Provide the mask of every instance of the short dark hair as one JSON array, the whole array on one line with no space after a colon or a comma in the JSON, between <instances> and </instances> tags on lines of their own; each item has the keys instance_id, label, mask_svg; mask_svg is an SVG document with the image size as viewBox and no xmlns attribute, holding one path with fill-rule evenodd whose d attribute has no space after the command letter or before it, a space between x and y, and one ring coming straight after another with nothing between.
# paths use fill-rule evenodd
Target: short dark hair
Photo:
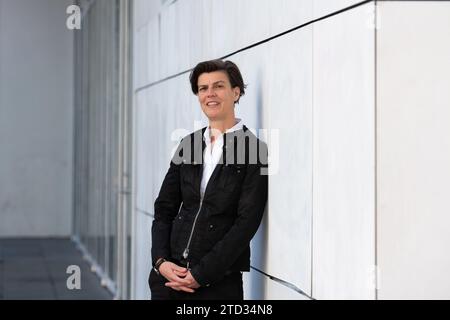
<instances>
[{"instance_id":1,"label":"short dark hair","mask_svg":"<svg viewBox=\"0 0 450 320\"><path fill-rule=\"evenodd\" d=\"M239 103L240 97L244 95L246 86L244 83L242 76L239 69L236 64L229 60L225 61L218 59L214 60L206 61L198 63L196 67L192 71L190 75L190 80L192 92L196 95L198 94L198 79L200 75L204 73L208 73L216 71L224 71L227 75L230 82L232 88L239 87L240 89L240 96L236 102Z\"/></svg>"}]
</instances>

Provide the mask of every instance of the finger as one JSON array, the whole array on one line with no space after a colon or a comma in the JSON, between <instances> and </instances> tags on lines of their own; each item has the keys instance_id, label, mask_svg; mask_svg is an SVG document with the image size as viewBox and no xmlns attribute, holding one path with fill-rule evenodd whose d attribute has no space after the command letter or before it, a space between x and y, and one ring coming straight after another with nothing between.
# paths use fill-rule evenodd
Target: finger
<instances>
[{"instance_id":1,"label":"finger","mask_svg":"<svg viewBox=\"0 0 450 320\"><path fill-rule=\"evenodd\" d=\"M179 269L172 269L173 272L177 272L177 273L185 275L188 274L188 270L187 269L185 270L180 271Z\"/></svg>"},{"instance_id":2,"label":"finger","mask_svg":"<svg viewBox=\"0 0 450 320\"><path fill-rule=\"evenodd\" d=\"M194 284L196 281L190 273L188 273L183 279L189 282L189 284Z\"/></svg>"},{"instance_id":3,"label":"finger","mask_svg":"<svg viewBox=\"0 0 450 320\"><path fill-rule=\"evenodd\" d=\"M191 288L183 286L178 288L182 289L180 290L182 291L190 293L194 293L195 291Z\"/></svg>"},{"instance_id":4,"label":"finger","mask_svg":"<svg viewBox=\"0 0 450 320\"><path fill-rule=\"evenodd\" d=\"M175 264L174 263L173 269L181 272L186 272L188 271L187 268L181 267Z\"/></svg>"},{"instance_id":5,"label":"finger","mask_svg":"<svg viewBox=\"0 0 450 320\"><path fill-rule=\"evenodd\" d=\"M171 282L175 282L179 284L180 285L186 285L190 284L190 281L186 280L183 278L178 277L175 273L173 273L168 276L168 277Z\"/></svg>"},{"instance_id":6,"label":"finger","mask_svg":"<svg viewBox=\"0 0 450 320\"><path fill-rule=\"evenodd\" d=\"M165 286L169 287L174 288L174 289L180 287L178 286L180 285L175 282L167 282L166 281Z\"/></svg>"},{"instance_id":7,"label":"finger","mask_svg":"<svg viewBox=\"0 0 450 320\"><path fill-rule=\"evenodd\" d=\"M177 286L170 286L166 284L166 286L174 290L179 291L180 291L179 287Z\"/></svg>"},{"instance_id":8,"label":"finger","mask_svg":"<svg viewBox=\"0 0 450 320\"><path fill-rule=\"evenodd\" d=\"M182 282L175 280L168 280L170 281L165 284L169 284L169 286L179 286L177 287L184 286L189 286L189 283Z\"/></svg>"},{"instance_id":9,"label":"finger","mask_svg":"<svg viewBox=\"0 0 450 320\"><path fill-rule=\"evenodd\" d=\"M185 286L180 286L179 284L171 282L169 282L164 285L168 287L169 287L177 291L182 291L191 293L196 292L193 289Z\"/></svg>"},{"instance_id":10,"label":"finger","mask_svg":"<svg viewBox=\"0 0 450 320\"><path fill-rule=\"evenodd\" d=\"M175 287L170 287L175 290L180 291L191 293L192 293L196 292L191 288L183 286L173 286Z\"/></svg>"},{"instance_id":11,"label":"finger","mask_svg":"<svg viewBox=\"0 0 450 320\"><path fill-rule=\"evenodd\" d=\"M182 278L186 277L187 273L185 272L181 272L177 270L173 270L174 273L178 276Z\"/></svg>"}]
</instances>

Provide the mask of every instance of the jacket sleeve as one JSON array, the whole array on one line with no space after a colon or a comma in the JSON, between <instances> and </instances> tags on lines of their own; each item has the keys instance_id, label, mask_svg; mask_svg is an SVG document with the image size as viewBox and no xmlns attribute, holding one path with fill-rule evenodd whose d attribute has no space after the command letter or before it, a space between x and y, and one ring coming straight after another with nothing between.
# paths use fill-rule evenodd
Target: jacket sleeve
<instances>
[{"instance_id":1,"label":"jacket sleeve","mask_svg":"<svg viewBox=\"0 0 450 320\"><path fill-rule=\"evenodd\" d=\"M181 153L182 157L182 144L181 142L174 156L171 161L169 169L165 176L158 196L154 204L154 218L152 226L152 264L154 265L157 259L161 257L170 258L170 238L173 219L178 213L182 200L180 182L180 163L174 159L179 159Z\"/></svg>"},{"instance_id":2,"label":"jacket sleeve","mask_svg":"<svg viewBox=\"0 0 450 320\"><path fill-rule=\"evenodd\" d=\"M208 285L220 280L225 274L225 273L248 246L251 240L257 231L263 216L267 200L268 192L268 186L267 165L256 164L248 165L241 191L241 196L238 205L238 215L233 225L227 233L213 248L209 253L205 255L197 265L192 268L191 272L194 278L202 286Z\"/></svg>"}]
</instances>

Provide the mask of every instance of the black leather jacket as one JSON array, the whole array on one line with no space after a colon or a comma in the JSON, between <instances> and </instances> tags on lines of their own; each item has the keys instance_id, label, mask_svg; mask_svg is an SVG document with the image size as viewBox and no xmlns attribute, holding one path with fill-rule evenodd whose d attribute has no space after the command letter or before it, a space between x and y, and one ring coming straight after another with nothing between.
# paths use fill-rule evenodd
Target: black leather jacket
<instances>
[{"instance_id":1,"label":"black leather jacket","mask_svg":"<svg viewBox=\"0 0 450 320\"><path fill-rule=\"evenodd\" d=\"M244 126L242 130L224 134L224 143L222 157L212 174L202 200L200 192L200 186L203 169L203 151L206 145L203 139L204 128L184 137L171 161L170 167L163 181L160 192L155 202L155 213L152 228L152 259L154 264L158 258L163 257L190 268L193 276L202 287L218 282L227 272L240 271L250 271L250 241L259 227L266 205L268 192L267 159L267 146Z\"/></svg>"}]
</instances>

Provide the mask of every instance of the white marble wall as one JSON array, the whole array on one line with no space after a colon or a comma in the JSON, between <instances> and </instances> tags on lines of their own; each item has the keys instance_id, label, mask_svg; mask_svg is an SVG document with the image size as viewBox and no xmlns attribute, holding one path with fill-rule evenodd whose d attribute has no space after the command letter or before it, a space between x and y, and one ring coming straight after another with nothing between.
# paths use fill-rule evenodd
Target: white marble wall
<instances>
[{"instance_id":1,"label":"white marble wall","mask_svg":"<svg viewBox=\"0 0 450 320\"><path fill-rule=\"evenodd\" d=\"M365 273L374 265L373 186L373 151L367 143L373 138L373 84L373 32L366 22L374 7L368 5L295 31L230 57L241 69L249 89L237 107L237 113L251 129L268 129L262 136L268 142L274 173L269 178L269 200L263 224L253 242L252 265L296 286L307 294L324 298L347 297L370 298L375 294L367 289ZM204 0L180 1L168 6L135 1L135 88L139 91L136 95L136 149L137 223L146 225L153 212L153 204L168 165L171 153L178 140L169 138L175 129L184 128L186 134L206 123L196 100L189 88L188 73L142 90L146 85L190 68L201 60L217 58L352 4L348 1L323 3L308 0L272 1ZM246 297L251 299L266 298L305 298L296 292L252 271L246 278ZM143 298L149 295L145 280L150 257L149 231L138 226L135 241L137 256L135 298ZM338 154L335 170L327 170L328 160L335 150ZM356 201L346 207L337 195L355 197ZM328 150L332 142L351 137L340 145ZM345 155L354 148L353 162L346 162ZM349 282L356 273L356 282L341 288L342 283ZM353 113L350 124L345 121L347 113ZM329 127L330 118L341 121ZM329 221L346 221L338 227ZM345 90L344 81L351 84L351 90ZM360 130L361 134L352 138L352 132ZM351 165L360 162L354 172ZM341 257L348 249L353 253ZM147 12L150 5L155 12ZM329 207L321 206L322 202L328 203ZM314 165L315 157L321 161Z\"/></svg>"},{"instance_id":2,"label":"white marble wall","mask_svg":"<svg viewBox=\"0 0 450 320\"><path fill-rule=\"evenodd\" d=\"M313 68L314 72L313 88L313 229L313 296L320 299L374 298L375 292L374 282L371 277L375 263L375 221L374 188L375 184L374 129L374 56L374 29L366 25L367 6L373 7L372 3L365 5L314 24Z\"/></svg>"},{"instance_id":3,"label":"white marble wall","mask_svg":"<svg viewBox=\"0 0 450 320\"><path fill-rule=\"evenodd\" d=\"M266 62L264 68L267 80L261 90L265 96L264 106L267 114L265 118L264 127L271 130L270 136L277 140L268 140L273 162L271 166L273 173L270 177L268 210L267 257L265 265L259 267L265 269L267 273L274 275L297 286L308 294L311 294L311 232L312 210L312 82L313 75L312 60L312 27L305 28L272 41L266 50Z\"/></svg>"},{"instance_id":4,"label":"white marble wall","mask_svg":"<svg viewBox=\"0 0 450 320\"><path fill-rule=\"evenodd\" d=\"M234 55L230 59L239 65L249 89L235 110L249 127L269 129L268 136L262 135L268 143L274 172L269 178L269 200L264 221L252 244L252 265L297 287L317 299L376 299L376 265L378 257L385 291L380 291L380 298L403 295L402 287L412 274L396 268L410 262L398 252L415 252L420 262L414 272L434 262L439 262L437 269L447 267L448 259L442 258L446 245L434 239L418 244L414 234L398 237L396 232L405 232L406 212L397 209L412 197L419 200L416 210L408 206L411 217L409 228L430 237L439 225L440 239L447 241L444 212L447 170L443 166L446 160L444 117L449 94L439 91L444 100L436 100L432 113L443 116L436 126L430 128L431 115L418 108L420 102L409 100L417 109L408 121L423 124L430 134L425 137L417 136L412 127L396 134L394 124L403 125L404 120L395 99L398 85L420 93L422 81L409 88L408 70L414 70L413 61L421 62L420 71L430 75L424 95L416 98L429 99L437 90L430 85L433 73L441 65L442 83L446 84L445 59L448 55L448 21L446 11L436 5L420 4L430 9L429 20L437 9L443 18L433 22L419 40L405 37L408 25L414 36L422 26L411 27L406 21L414 21L421 9L410 12L412 20L399 9L411 5L406 3L381 4L379 13L383 26L378 35L378 50L375 44L375 2L369 2ZM135 259L135 298L143 298L149 295L146 285L150 258L150 221L156 196L167 168L172 151L180 137L206 124L195 96L190 92L188 73L143 89L148 84L190 68L200 61L220 57L274 35L357 3L351 0L331 1L180 0L171 5L144 4L143 0L135 2L135 45L136 175L137 194L134 244L137 248ZM245 275L245 292L248 299L303 299L301 294L253 271ZM429 179L412 173L417 166L423 170L431 162L410 162L410 167L401 165L418 155L418 143L432 154L437 167ZM415 183L413 191L405 194L395 175L404 172L402 183ZM432 59L430 46L440 53L429 71L426 59ZM398 145L407 137L409 146L399 159ZM432 290L432 274L428 274L419 283ZM395 18L405 17L405 26L396 33ZM424 223L423 208L429 208L433 222ZM430 244L436 248L424 256L420 255ZM404 51L397 46L401 43L412 59L404 59ZM419 191L430 190L428 197L419 197ZM172 131L181 128L179 136L171 138ZM426 41L427 47L420 46L418 41ZM447 282L441 283L442 296ZM376 84L382 90L376 95Z\"/></svg>"},{"instance_id":5,"label":"white marble wall","mask_svg":"<svg viewBox=\"0 0 450 320\"><path fill-rule=\"evenodd\" d=\"M313 5L313 10L314 16L313 14L314 19L318 19L337 12L354 5L363 2L360 0L315 0L317 1L312 1ZM369 10L371 9L366 9Z\"/></svg>"},{"instance_id":6,"label":"white marble wall","mask_svg":"<svg viewBox=\"0 0 450 320\"><path fill-rule=\"evenodd\" d=\"M141 0L135 2L135 30L137 39L136 48L139 53L136 58L147 61L140 61L136 76L135 86L138 87L191 68L200 61L220 57L311 20L312 10L312 0L283 0L279 1L241 0L180 0L169 6L158 5L159 0ZM153 7L155 13L149 13ZM147 67L153 65L152 70Z\"/></svg>"},{"instance_id":7,"label":"white marble wall","mask_svg":"<svg viewBox=\"0 0 450 320\"><path fill-rule=\"evenodd\" d=\"M377 75L377 98L378 104L377 113L378 229L379 299L450 299L450 293L450 214L450 204L448 200L450 192L450 90L450 2L380 2L379 10L380 21L377 42Z\"/></svg>"}]
</instances>

